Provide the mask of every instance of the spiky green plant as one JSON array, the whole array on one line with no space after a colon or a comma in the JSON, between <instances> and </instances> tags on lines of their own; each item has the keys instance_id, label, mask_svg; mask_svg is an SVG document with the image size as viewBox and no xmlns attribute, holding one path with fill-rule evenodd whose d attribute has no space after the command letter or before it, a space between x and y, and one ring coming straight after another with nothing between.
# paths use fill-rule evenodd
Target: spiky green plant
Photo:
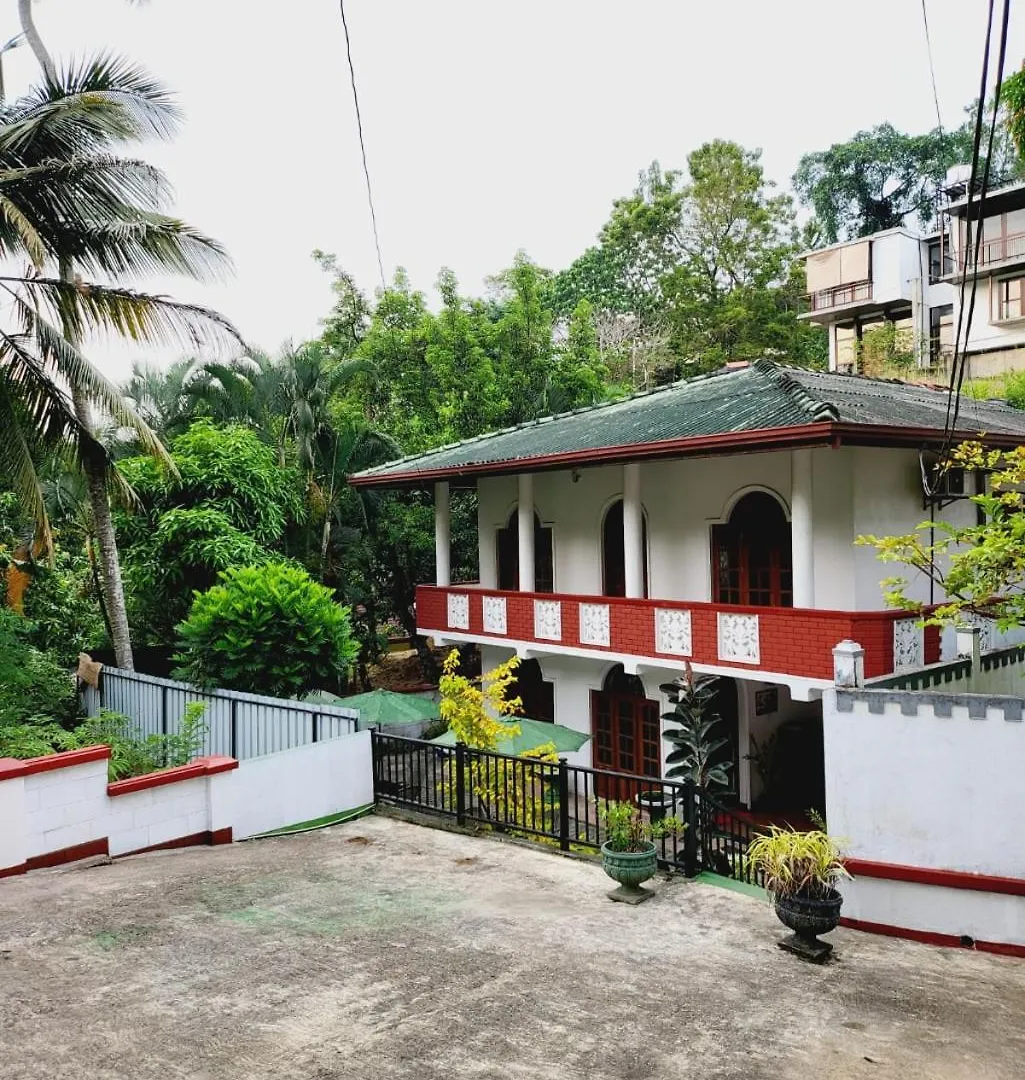
<instances>
[{"instance_id":1,"label":"spiky green plant","mask_svg":"<svg viewBox=\"0 0 1025 1080\"><path fill-rule=\"evenodd\" d=\"M773 826L769 833L757 837L748 847L747 858L749 865L763 874L766 889L776 897L799 896L814 898L824 898L832 892L839 880L848 876L839 847L828 834L820 830L802 832Z\"/></svg>"}]
</instances>

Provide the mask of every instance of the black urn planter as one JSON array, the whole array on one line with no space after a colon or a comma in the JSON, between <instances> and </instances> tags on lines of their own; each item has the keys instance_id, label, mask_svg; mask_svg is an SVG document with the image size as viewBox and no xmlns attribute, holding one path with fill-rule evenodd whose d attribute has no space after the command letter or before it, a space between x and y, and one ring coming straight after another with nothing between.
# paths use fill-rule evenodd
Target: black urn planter
<instances>
[{"instance_id":1,"label":"black urn planter","mask_svg":"<svg viewBox=\"0 0 1025 1080\"><path fill-rule=\"evenodd\" d=\"M777 916L793 933L778 943L780 947L812 962L820 963L827 959L832 950L832 944L818 940L818 936L832 931L838 926L843 898L837 890L831 888L825 897L814 897L798 895L775 896L774 905Z\"/></svg>"},{"instance_id":2,"label":"black urn planter","mask_svg":"<svg viewBox=\"0 0 1025 1080\"><path fill-rule=\"evenodd\" d=\"M675 812L676 804L676 797L672 794L662 791L647 791L636 795L636 802L641 809L648 811L650 822L655 824Z\"/></svg>"}]
</instances>

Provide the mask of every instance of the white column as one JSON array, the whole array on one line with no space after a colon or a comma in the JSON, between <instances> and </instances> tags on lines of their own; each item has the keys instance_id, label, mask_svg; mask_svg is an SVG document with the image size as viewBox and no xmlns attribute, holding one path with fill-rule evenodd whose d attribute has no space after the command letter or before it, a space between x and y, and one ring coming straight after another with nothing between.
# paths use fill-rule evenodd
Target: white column
<instances>
[{"instance_id":1,"label":"white column","mask_svg":"<svg viewBox=\"0 0 1025 1080\"><path fill-rule=\"evenodd\" d=\"M838 362L837 349L837 328L834 322L827 327L828 353L828 369L831 371L836 371Z\"/></svg>"},{"instance_id":2,"label":"white column","mask_svg":"<svg viewBox=\"0 0 1025 1080\"><path fill-rule=\"evenodd\" d=\"M436 585L445 587L451 584L450 516L450 491L448 482L440 481L435 484L434 494L435 516L436 572Z\"/></svg>"},{"instance_id":3,"label":"white column","mask_svg":"<svg viewBox=\"0 0 1025 1080\"><path fill-rule=\"evenodd\" d=\"M813 496L812 450L808 449L799 449L791 452L792 465L791 526L793 573L793 606L799 608L811 608L815 607L814 590Z\"/></svg>"},{"instance_id":4,"label":"white column","mask_svg":"<svg viewBox=\"0 0 1025 1080\"><path fill-rule=\"evenodd\" d=\"M623 513L625 580L625 595L629 598L643 598L644 588L643 514L641 499L640 463L628 463L623 466Z\"/></svg>"},{"instance_id":5,"label":"white column","mask_svg":"<svg viewBox=\"0 0 1025 1080\"><path fill-rule=\"evenodd\" d=\"M535 592L534 506L533 495L533 475L528 473L518 475L518 544L519 590L525 592Z\"/></svg>"}]
</instances>

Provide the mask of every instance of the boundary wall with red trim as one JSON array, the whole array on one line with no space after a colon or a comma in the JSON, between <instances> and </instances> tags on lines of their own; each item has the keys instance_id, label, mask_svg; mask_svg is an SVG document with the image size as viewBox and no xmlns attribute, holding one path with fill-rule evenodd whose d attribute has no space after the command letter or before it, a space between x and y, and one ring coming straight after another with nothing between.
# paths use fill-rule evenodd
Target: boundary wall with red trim
<instances>
[{"instance_id":1,"label":"boundary wall with red trim","mask_svg":"<svg viewBox=\"0 0 1025 1080\"><path fill-rule=\"evenodd\" d=\"M373 800L370 732L363 732L243 761L221 756L202 757L187 765L112 783L108 782L109 747L99 746L26 760L0 759L0 878L100 855L118 856L199 844L219 844L366 805Z\"/></svg>"},{"instance_id":2,"label":"boundary wall with red trim","mask_svg":"<svg viewBox=\"0 0 1025 1080\"><path fill-rule=\"evenodd\" d=\"M1020 813L1025 742L1025 700L1015 697L867 689L826 691L823 701L827 817L830 831L843 844L852 880L843 883L843 923L855 928L937 944L967 947L1025 957L1025 845L1021 838Z\"/></svg>"}]
</instances>

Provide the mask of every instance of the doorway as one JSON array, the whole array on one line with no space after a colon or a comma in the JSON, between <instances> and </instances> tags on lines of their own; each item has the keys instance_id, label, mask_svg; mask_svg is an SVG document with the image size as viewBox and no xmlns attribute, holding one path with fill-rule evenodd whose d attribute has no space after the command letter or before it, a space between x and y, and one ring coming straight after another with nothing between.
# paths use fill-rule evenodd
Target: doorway
<instances>
[{"instance_id":1,"label":"doorway","mask_svg":"<svg viewBox=\"0 0 1025 1080\"><path fill-rule=\"evenodd\" d=\"M726 524L712 526L713 601L717 603L750 606L793 606L791 527L779 502L769 494L755 491L746 495L737 502Z\"/></svg>"},{"instance_id":2,"label":"doorway","mask_svg":"<svg viewBox=\"0 0 1025 1080\"><path fill-rule=\"evenodd\" d=\"M601 691L591 691L593 764L596 769L657 778L661 777L661 727L659 703L647 699L640 678L626 674L622 665L615 665L606 678ZM643 783L622 777L595 777L595 794L599 797L624 801L631 800L646 787Z\"/></svg>"},{"instance_id":3,"label":"doorway","mask_svg":"<svg viewBox=\"0 0 1025 1080\"><path fill-rule=\"evenodd\" d=\"M626 596L626 591L623 499L618 499L607 509L602 525L602 590L604 596ZM648 597L647 535L646 517L642 515L643 596Z\"/></svg>"}]
</instances>

